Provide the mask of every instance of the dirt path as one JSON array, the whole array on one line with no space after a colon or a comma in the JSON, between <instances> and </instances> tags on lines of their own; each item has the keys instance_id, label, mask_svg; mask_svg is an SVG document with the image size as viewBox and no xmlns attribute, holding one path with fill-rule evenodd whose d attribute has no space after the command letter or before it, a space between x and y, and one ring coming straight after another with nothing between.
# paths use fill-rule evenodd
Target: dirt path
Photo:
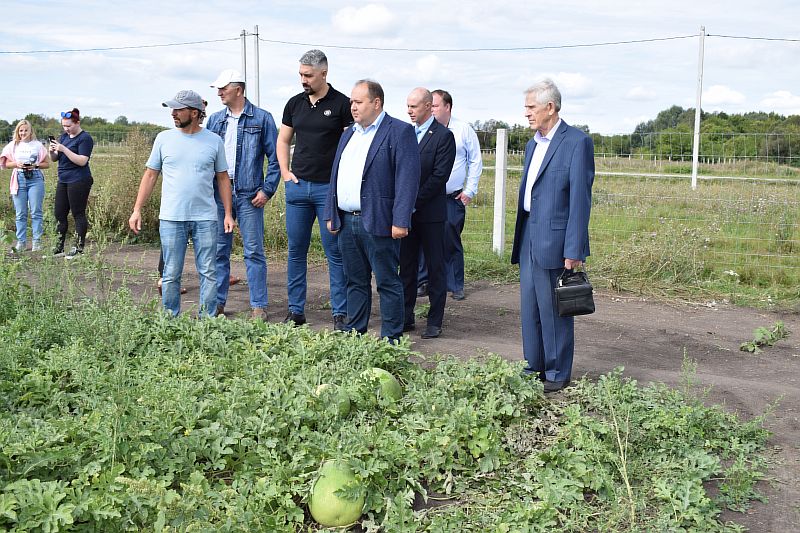
<instances>
[{"instance_id":1,"label":"dirt path","mask_svg":"<svg viewBox=\"0 0 800 533\"><path fill-rule=\"evenodd\" d=\"M710 401L723 405L747 418L763 413L770 405L780 402L766 425L773 433L769 446L779 464L769 473L775 481L759 486L769 499L767 504L756 503L747 514L726 512L722 517L744 525L754 532L787 532L800 530L800 333L800 315L796 313L777 313L727 306L671 305L630 297L601 293L596 296L597 313L576 319L576 349L573 377L586 375L592 378L623 365L625 374L644 384L655 381L677 386L681 383L681 368L684 352L698 363L696 378L701 386L710 388ZM446 353L465 358L492 351L511 361L522 360L518 291L515 284L497 286L482 282L466 284L467 299L460 303L448 298L443 335L439 339L423 340L416 331L412 337L414 349L424 354ZM130 246L105 251L106 260L138 275L126 275L135 296L149 299L156 297L155 272L159 253L157 249ZM309 274L309 289L306 315L312 328L331 328L331 316L326 304L328 297L327 271L322 267L312 267ZM739 344L751 339L754 328L771 325L781 319L792 334L757 356L739 351ZM280 322L287 312L285 263L269 263L270 321ZM247 285L243 283L231 288L225 314L232 316L249 313ZM187 256L184 285L189 290L182 300L184 310L195 304L198 294L198 282L191 251ZM244 266L240 258L233 261L232 272L245 280ZM376 297L370 330L378 333L380 326Z\"/></svg>"}]
</instances>

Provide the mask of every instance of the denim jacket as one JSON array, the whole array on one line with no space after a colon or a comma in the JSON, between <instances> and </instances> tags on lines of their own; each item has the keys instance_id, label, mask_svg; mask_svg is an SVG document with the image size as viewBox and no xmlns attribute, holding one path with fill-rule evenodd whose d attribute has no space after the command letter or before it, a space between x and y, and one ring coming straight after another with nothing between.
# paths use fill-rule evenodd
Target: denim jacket
<instances>
[{"instance_id":1,"label":"denim jacket","mask_svg":"<svg viewBox=\"0 0 800 533\"><path fill-rule=\"evenodd\" d=\"M234 190L237 195L253 197L261 188L270 199L275 193L280 179L280 169L276 153L277 129L271 113L257 107L246 99L245 106L238 122L236 154L236 169L234 177ZM228 110L226 108L212 114L208 120L207 129L217 134L224 140L228 123L226 115ZM264 161L265 155L268 160L266 180L264 176Z\"/></svg>"}]
</instances>

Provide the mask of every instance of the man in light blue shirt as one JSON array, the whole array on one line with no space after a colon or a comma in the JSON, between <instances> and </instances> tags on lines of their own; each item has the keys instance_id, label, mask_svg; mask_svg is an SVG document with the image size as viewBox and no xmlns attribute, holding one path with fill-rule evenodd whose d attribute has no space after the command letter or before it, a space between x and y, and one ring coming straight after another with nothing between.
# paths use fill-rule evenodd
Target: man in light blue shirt
<instances>
[{"instance_id":1,"label":"man in light blue shirt","mask_svg":"<svg viewBox=\"0 0 800 533\"><path fill-rule=\"evenodd\" d=\"M420 157L420 180L409 232L401 242L400 257L400 276L403 283L404 301L404 332L416 329L414 313L417 296L419 256L424 253L425 263L429 273L429 309L426 327L421 335L423 339L436 338L441 335L446 301L446 277L444 267L443 247L446 212L445 184L451 172L455 156L455 141L452 133L434 118L431 111L432 95L426 88L419 87L411 91L407 99L408 114L415 126Z\"/></svg>"},{"instance_id":2,"label":"man in light blue shirt","mask_svg":"<svg viewBox=\"0 0 800 533\"><path fill-rule=\"evenodd\" d=\"M193 240L196 266L200 279L200 303L199 316L213 316L216 312L216 280L215 259L217 243L217 208L214 196L214 180L218 185L225 213L223 224L225 233L231 233L234 226L231 204L231 192L222 140L216 135L200 127L200 121L205 109L202 98L195 91L183 90L162 105L170 108L176 129L163 131L156 138L142 178L129 225L137 235L142 227L141 210L154 189L159 174L163 174L159 229L164 260L162 288L162 303L165 309L173 315L180 313L180 286L188 237Z\"/></svg>"}]
</instances>

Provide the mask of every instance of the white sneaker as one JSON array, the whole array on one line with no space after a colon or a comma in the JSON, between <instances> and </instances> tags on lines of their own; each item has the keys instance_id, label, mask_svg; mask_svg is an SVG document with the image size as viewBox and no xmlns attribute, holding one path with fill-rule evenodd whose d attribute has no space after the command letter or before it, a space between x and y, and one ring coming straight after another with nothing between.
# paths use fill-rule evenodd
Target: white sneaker
<instances>
[{"instance_id":1,"label":"white sneaker","mask_svg":"<svg viewBox=\"0 0 800 533\"><path fill-rule=\"evenodd\" d=\"M13 251L18 252L22 252L26 250L26 242L18 241L17 242L13 247Z\"/></svg>"},{"instance_id":2,"label":"white sneaker","mask_svg":"<svg viewBox=\"0 0 800 533\"><path fill-rule=\"evenodd\" d=\"M72 248L65 256L66 259L74 259L78 257L83 254L83 249L79 249L78 247L72 247Z\"/></svg>"},{"instance_id":3,"label":"white sneaker","mask_svg":"<svg viewBox=\"0 0 800 533\"><path fill-rule=\"evenodd\" d=\"M33 241L31 252L32 251L34 252L41 251L42 247L40 241Z\"/></svg>"}]
</instances>

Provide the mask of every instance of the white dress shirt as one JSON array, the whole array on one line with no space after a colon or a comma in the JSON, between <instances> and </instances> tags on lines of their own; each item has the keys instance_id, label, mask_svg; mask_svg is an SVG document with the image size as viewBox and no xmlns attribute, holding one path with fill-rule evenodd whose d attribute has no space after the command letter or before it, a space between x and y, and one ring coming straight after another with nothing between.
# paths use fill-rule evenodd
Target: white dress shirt
<instances>
[{"instance_id":1,"label":"white dress shirt","mask_svg":"<svg viewBox=\"0 0 800 533\"><path fill-rule=\"evenodd\" d=\"M360 193L363 174L368 152L376 132L385 116L385 112L382 111L374 123L364 128L356 123L353 127L354 132L344 149L340 158L337 176L337 196L339 209L350 212L361 211Z\"/></svg>"},{"instance_id":2,"label":"white dress shirt","mask_svg":"<svg viewBox=\"0 0 800 533\"><path fill-rule=\"evenodd\" d=\"M540 170L551 141L555 133L561 125L561 118L557 122L549 131L546 136L542 136L538 130L534 137L537 146L533 153L526 180L526 184L525 193L523 201L523 207L525 211L530 212L531 208L531 193L532 189Z\"/></svg>"},{"instance_id":3,"label":"white dress shirt","mask_svg":"<svg viewBox=\"0 0 800 533\"><path fill-rule=\"evenodd\" d=\"M451 117L447 126L454 135L456 147L456 155L451 174L446 185L446 194L451 194L458 190L462 190L464 194L472 198L477 194L479 180L483 169L481 149L477 135L472 127L467 123Z\"/></svg>"},{"instance_id":4,"label":"white dress shirt","mask_svg":"<svg viewBox=\"0 0 800 533\"><path fill-rule=\"evenodd\" d=\"M239 116L232 115L228 109L226 117L227 121L226 131L224 141L225 153L228 164L228 173L230 178L233 179L236 172L236 151L238 136L238 128Z\"/></svg>"}]
</instances>

